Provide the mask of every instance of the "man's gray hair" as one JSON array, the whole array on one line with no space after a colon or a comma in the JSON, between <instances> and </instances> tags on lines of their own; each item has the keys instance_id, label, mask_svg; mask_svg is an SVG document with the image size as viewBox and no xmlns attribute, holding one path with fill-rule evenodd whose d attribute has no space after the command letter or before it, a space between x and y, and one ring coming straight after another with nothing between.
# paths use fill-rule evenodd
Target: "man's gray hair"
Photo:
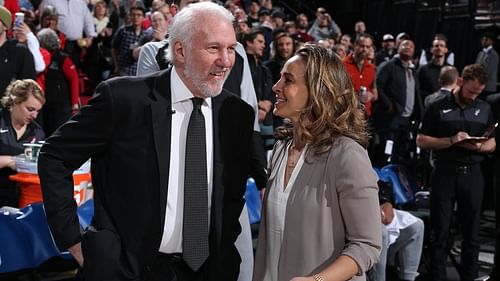
<instances>
[{"instance_id":1,"label":"man's gray hair","mask_svg":"<svg viewBox=\"0 0 500 281\"><path fill-rule=\"evenodd\" d=\"M169 62L173 64L175 63L174 47L175 42L180 42L185 46L190 46L193 36L200 26L204 24L201 20L205 19L205 16L210 15L216 16L221 20L227 20L231 25L234 21L234 16L225 8L212 2L200 2L191 4L184 8L178 13L175 16L172 23L169 28L168 37L168 51L166 55ZM218 32L215 29L214 32Z\"/></svg>"},{"instance_id":2,"label":"man's gray hair","mask_svg":"<svg viewBox=\"0 0 500 281\"><path fill-rule=\"evenodd\" d=\"M55 31L49 28L42 28L37 34L38 39L41 47L46 49L50 52L51 52L60 48L60 44L58 36Z\"/></svg>"}]
</instances>

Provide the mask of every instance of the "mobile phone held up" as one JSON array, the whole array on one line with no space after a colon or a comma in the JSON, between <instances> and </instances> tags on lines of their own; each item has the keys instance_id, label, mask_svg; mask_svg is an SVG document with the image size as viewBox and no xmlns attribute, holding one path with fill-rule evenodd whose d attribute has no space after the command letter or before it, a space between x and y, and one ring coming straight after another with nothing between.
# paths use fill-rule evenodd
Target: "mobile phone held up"
<instances>
[{"instance_id":1,"label":"mobile phone held up","mask_svg":"<svg viewBox=\"0 0 500 281\"><path fill-rule=\"evenodd\" d=\"M14 27L20 27L21 25L24 21L24 15L25 17L24 13L20 12L16 12L18 13L15 13L15 16Z\"/></svg>"}]
</instances>

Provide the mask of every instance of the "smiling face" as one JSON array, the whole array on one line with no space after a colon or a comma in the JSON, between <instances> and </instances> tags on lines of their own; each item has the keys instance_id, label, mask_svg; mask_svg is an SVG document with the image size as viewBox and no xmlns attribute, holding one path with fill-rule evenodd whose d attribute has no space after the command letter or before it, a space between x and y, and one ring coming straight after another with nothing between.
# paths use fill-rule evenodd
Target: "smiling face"
<instances>
[{"instance_id":1,"label":"smiling face","mask_svg":"<svg viewBox=\"0 0 500 281\"><path fill-rule=\"evenodd\" d=\"M22 124L28 124L32 122L36 119L38 114L42 107L42 103L31 94L29 94L28 98L24 102L18 103L13 104L11 108L11 116L13 120L17 123Z\"/></svg>"},{"instance_id":2,"label":"smiling face","mask_svg":"<svg viewBox=\"0 0 500 281\"><path fill-rule=\"evenodd\" d=\"M196 28L191 35L191 40L188 40L184 43L178 41L174 43L175 66L180 77L194 96L203 98L216 96L222 91L222 87L235 61L235 55L236 39L233 27L231 23L220 19L216 16L210 15L195 18L199 24L195 24Z\"/></svg>"},{"instance_id":3,"label":"smiling face","mask_svg":"<svg viewBox=\"0 0 500 281\"><path fill-rule=\"evenodd\" d=\"M281 72L280 80L273 86L273 90L276 94L276 100L274 112L274 115L284 118L290 119L293 123L297 122L303 109L306 108L309 97L309 90L308 90L305 78L305 64L299 56L294 56L286 62Z\"/></svg>"},{"instance_id":4,"label":"smiling face","mask_svg":"<svg viewBox=\"0 0 500 281\"><path fill-rule=\"evenodd\" d=\"M291 37L287 36L283 36L278 39L276 43L277 45L277 51L280 57L284 59L287 59L291 57L293 53L293 40Z\"/></svg>"},{"instance_id":5,"label":"smiling face","mask_svg":"<svg viewBox=\"0 0 500 281\"><path fill-rule=\"evenodd\" d=\"M167 30L167 22L165 17L161 12L157 11L153 13L153 14L151 17L151 24L154 30L164 31Z\"/></svg>"}]
</instances>

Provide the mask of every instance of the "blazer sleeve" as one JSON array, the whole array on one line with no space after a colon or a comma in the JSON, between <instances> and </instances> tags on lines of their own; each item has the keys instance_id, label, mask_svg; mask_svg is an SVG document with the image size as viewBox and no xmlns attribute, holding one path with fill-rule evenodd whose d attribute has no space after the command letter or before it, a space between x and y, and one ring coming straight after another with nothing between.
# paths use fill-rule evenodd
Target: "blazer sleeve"
<instances>
[{"instance_id":1,"label":"blazer sleeve","mask_svg":"<svg viewBox=\"0 0 500 281\"><path fill-rule=\"evenodd\" d=\"M107 85L105 81L96 89L96 93L87 106L83 107L79 113L61 127L50 137L46 141L40 152L38 163L38 168L47 219L55 241L61 251L79 242L81 238L79 221L76 212L77 206L73 198L73 182L72 173L91 157L98 155L104 150L112 133L113 114L112 114L113 102Z\"/></svg>"},{"instance_id":2,"label":"blazer sleeve","mask_svg":"<svg viewBox=\"0 0 500 281\"><path fill-rule=\"evenodd\" d=\"M358 265L361 273L365 272L371 268L378 260L380 254L382 238L380 213L378 197L377 177L375 175L366 151L358 144L353 141L340 143L342 147L339 154L335 156L338 160L336 173L332 173L335 178L332 182L336 182L336 186L335 190L338 194L339 206L341 214L345 227L346 244L341 254L351 257Z\"/></svg>"}]
</instances>

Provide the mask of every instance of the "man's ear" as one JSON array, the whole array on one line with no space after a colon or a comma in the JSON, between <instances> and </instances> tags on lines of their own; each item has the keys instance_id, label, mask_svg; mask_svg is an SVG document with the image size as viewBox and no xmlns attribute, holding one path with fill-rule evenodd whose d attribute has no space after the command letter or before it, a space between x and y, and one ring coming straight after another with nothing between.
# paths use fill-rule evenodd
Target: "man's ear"
<instances>
[{"instance_id":1,"label":"man's ear","mask_svg":"<svg viewBox=\"0 0 500 281\"><path fill-rule=\"evenodd\" d=\"M173 49L174 53L175 61L179 62L183 64L185 63L185 50L181 42L177 41L174 43L174 47Z\"/></svg>"},{"instance_id":2,"label":"man's ear","mask_svg":"<svg viewBox=\"0 0 500 281\"><path fill-rule=\"evenodd\" d=\"M456 83L457 86L460 87L463 85L463 78L462 77L458 77Z\"/></svg>"}]
</instances>

